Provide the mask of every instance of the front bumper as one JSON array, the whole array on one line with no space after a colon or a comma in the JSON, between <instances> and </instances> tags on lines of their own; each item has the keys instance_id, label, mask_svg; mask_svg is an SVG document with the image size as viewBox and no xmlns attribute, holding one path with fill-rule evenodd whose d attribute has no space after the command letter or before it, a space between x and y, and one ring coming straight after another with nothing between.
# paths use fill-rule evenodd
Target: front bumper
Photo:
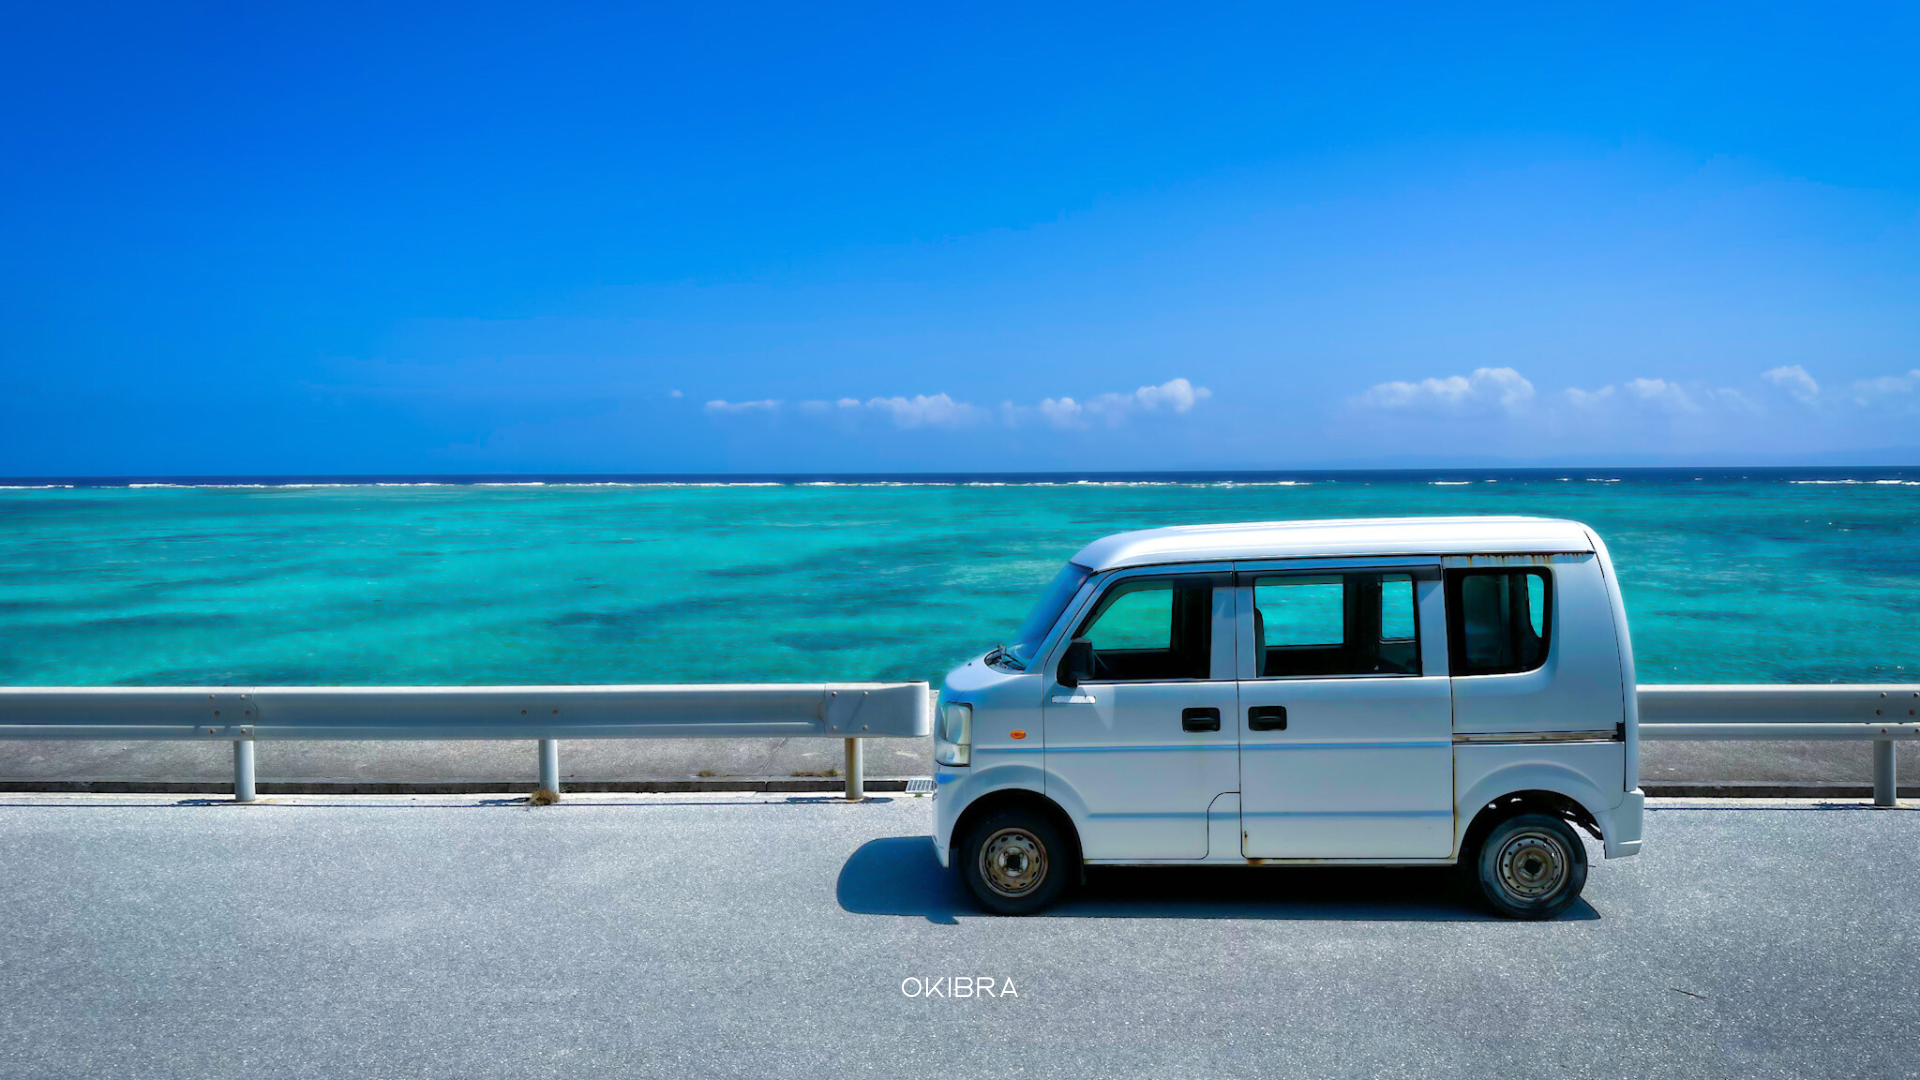
<instances>
[{"instance_id":1,"label":"front bumper","mask_svg":"<svg viewBox=\"0 0 1920 1080\"><path fill-rule=\"evenodd\" d=\"M969 770L948 768L936 765L934 774L935 788L933 796L933 828L931 837L939 863L944 868L950 867L952 847L955 839L953 835L962 801L958 788L967 779Z\"/></svg>"}]
</instances>

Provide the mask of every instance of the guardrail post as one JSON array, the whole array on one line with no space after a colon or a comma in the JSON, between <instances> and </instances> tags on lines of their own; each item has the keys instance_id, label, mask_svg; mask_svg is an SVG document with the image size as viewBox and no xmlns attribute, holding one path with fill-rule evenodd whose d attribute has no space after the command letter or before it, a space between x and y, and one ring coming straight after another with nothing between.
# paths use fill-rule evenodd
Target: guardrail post
<instances>
[{"instance_id":1,"label":"guardrail post","mask_svg":"<svg viewBox=\"0 0 1920 1080\"><path fill-rule=\"evenodd\" d=\"M249 739L233 741L234 763L234 796L236 802L247 803L256 801L255 766L255 743Z\"/></svg>"},{"instance_id":2,"label":"guardrail post","mask_svg":"<svg viewBox=\"0 0 1920 1080\"><path fill-rule=\"evenodd\" d=\"M1894 741L1883 739L1873 742L1873 773L1874 805L1878 807L1897 807L1897 795Z\"/></svg>"},{"instance_id":3,"label":"guardrail post","mask_svg":"<svg viewBox=\"0 0 1920 1080\"><path fill-rule=\"evenodd\" d=\"M845 746L846 799L856 801L864 799L864 774L863 751L861 740L854 738L846 738Z\"/></svg>"},{"instance_id":4,"label":"guardrail post","mask_svg":"<svg viewBox=\"0 0 1920 1080\"><path fill-rule=\"evenodd\" d=\"M558 756L558 739L540 739L539 744L539 774L538 787L558 794L560 790Z\"/></svg>"}]
</instances>

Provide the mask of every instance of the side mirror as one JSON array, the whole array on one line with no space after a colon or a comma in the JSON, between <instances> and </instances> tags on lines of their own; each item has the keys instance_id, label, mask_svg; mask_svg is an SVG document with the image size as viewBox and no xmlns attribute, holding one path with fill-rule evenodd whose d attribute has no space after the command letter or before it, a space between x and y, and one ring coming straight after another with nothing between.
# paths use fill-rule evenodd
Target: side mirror
<instances>
[{"instance_id":1,"label":"side mirror","mask_svg":"<svg viewBox=\"0 0 1920 1080\"><path fill-rule=\"evenodd\" d=\"M1076 688L1082 682L1094 678L1094 649L1091 639L1079 638L1071 640L1059 667L1057 681L1065 688Z\"/></svg>"}]
</instances>

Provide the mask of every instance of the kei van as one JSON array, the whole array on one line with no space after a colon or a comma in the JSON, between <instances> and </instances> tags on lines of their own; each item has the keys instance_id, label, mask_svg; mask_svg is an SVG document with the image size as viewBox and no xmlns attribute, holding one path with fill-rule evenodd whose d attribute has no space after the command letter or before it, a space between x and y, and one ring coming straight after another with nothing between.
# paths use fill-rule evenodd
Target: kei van
<instances>
[{"instance_id":1,"label":"kei van","mask_svg":"<svg viewBox=\"0 0 1920 1080\"><path fill-rule=\"evenodd\" d=\"M948 674L938 698L934 846L989 911L1031 914L1058 900L1087 864L1451 865L1498 914L1550 919L1577 900L1587 875L1586 849L1575 828L1593 835L1609 859L1638 853L1645 797L1638 788L1635 678L1625 610L1606 548L1590 528L1572 521L1514 517L1279 522L1165 528L1112 535L1086 546L1060 571L1011 640Z\"/></svg>"}]
</instances>

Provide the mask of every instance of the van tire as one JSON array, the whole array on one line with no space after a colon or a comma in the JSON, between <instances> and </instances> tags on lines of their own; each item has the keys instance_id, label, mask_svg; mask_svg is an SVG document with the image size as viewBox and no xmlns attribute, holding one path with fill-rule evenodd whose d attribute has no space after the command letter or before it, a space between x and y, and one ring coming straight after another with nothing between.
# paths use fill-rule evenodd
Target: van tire
<instances>
[{"instance_id":1,"label":"van tire","mask_svg":"<svg viewBox=\"0 0 1920 1080\"><path fill-rule=\"evenodd\" d=\"M988 813L970 827L961 848L960 869L970 890L987 912L1003 915L1030 915L1046 909L1060 898L1075 871L1071 849L1054 823L1045 815L1018 806Z\"/></svg>"},{"instance_id":2,"label":"van tire","mask_svg":"<svg viewBox=\"0 0 1920 1080\"><path fill-rule=\"evenodd\" d=\"M1473 878L1480 898L1495 914L1516 920L1547 920L1562 914L1580 897L1588 873L1585 846L1564 819L1543 813L1527 812L1514 815L1495 824L1472 854Z\"/></svg>"}]
</instances>

